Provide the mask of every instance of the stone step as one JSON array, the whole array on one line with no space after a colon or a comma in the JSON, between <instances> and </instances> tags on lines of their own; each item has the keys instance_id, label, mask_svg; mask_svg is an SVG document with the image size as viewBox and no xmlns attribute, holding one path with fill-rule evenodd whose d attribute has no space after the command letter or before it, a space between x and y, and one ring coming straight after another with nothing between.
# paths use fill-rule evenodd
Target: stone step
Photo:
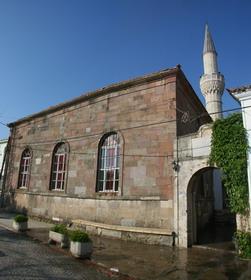
<instances>
[{"instance_id":1,"label":"stone step","mask_svg":"<svg viewBox=\"0 0 251 280\"><path fill-rule=\"evenodd\" d=\"M102 236L117 238L125 240L130 240L150 244L169 245L173 245L174 239L175 238L171 231L164 229L154 228L134 227L130 227L117 225L113 225L95 222L78 219L74 219L76 220L72 220L72 227L82 228L88 232L88 233L97 235Z\"/></svg>"}]
</instances>

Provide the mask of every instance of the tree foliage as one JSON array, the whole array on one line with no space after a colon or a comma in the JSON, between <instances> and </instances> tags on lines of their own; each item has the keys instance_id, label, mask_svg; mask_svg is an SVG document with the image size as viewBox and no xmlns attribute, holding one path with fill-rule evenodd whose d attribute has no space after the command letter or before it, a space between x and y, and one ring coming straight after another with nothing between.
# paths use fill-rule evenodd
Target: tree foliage
<instances>
[{"instance_id":1,"label":"tree foliage","mask_svg":"<svg viewBox=\"0 0 251 280\"><path fill-rule=\"evenodd\" d=\"M229 116L228 118L216 120L213 126L211 148L210 163L215 165L223 170L223 182L228 196L230 209L235 213L246 214L248 207L248 190L247 167L247 157L248 145L246 131L243 125L241 114L237 113Z\"/></svg>"}]
</instances>

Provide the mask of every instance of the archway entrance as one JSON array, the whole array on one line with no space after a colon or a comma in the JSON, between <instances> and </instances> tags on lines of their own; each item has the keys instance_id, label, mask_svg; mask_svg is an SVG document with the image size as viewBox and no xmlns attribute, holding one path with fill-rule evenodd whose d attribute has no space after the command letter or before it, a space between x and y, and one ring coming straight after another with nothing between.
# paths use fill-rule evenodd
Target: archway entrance
<instances>
[{"instance_id":1,"label":"archway entrance","mask_svg":"<svg viewBox=\"0 0 251 280\"><path fill-rule=\"evenodd\" d=\"M231 214L227 206L227 198L221 179L221 174L220 169L209 167L198 170L192 177L189 182L187 192L187 215L188 245L191 246L194 244L208 244L222 243L231 241L236 228L235 215Z\"/></svg>"}]
</instances>

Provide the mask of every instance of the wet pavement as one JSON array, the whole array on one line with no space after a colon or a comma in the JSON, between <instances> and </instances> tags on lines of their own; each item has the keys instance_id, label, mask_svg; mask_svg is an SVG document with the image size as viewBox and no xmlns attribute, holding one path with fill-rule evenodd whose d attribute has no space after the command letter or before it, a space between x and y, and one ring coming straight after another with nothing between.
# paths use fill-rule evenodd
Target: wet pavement
<instances>
[{"instance_id":1,"label":"wet pavement","mask_svg":"<svg viewBox=\"0 0 251 280\"><path fill-rule=\"evenodd\" d=\"M232 241L234 234L236 231L236 226L235 224L227 223L210 223L204 227L203 230L198 231L198 244L202 245L205 244L210 244L224 243L228 242L229 243Z\"/></svg>"},{"instance_id":2,"label":"wet pavement","mask_svg":"<svg viewBox=\"0 0 251 280\"><path fill-rule=\"evenodd\" d=\"M107 270L118 271L124 275L128 275L136 279L156 280L177 279L211 279L215 280L220 279L251 279L251 261L242 260L235 254L229 251L213 249L205 249L205 247L195 247L188 249L181 249L170 247L147 245L134 242L128 242L114 239L110 239L102 237L92 236L94 246L94 250L92 258L92 262L98 264L98 266L107 268ZM47 242L48 238L48 232L51 225L31 219L29 221L30 230L26 233L30 236L43 242ZM11 214L0 212L0 225L7 227L11 227ZM60 253L65 254L66 250Z\"/></svg>"},{"instance_id":3,"label":"wet pavement","mask_svg":"<svg viewBox=\"0 0 251 280\"><path fill-rule=\"evenodd\" d=\"M218 250L211 250L200 248L181 249L168 247L153 246L116 240L103 240L103 238L94 237L95 250L93 258L97 261L109 266L119 268L120 272L133 276L138 279L146 279L151 280L156 279L160 280L169 279L215 279L251 279L251 261L240 260L235 254Z\"/></svg>"},{"instance_id":4,"label":"wet pavement","mask_svg":"<svg viewBox=\"0 0 251 280\"><path fill-rule=\"evenodd\" d=\"M211 223L206 226L203 230L198 232L198 243L197 248L203 248L205 247L213 249L220 249L233 252L235 251L235 247L233 242L233 238L234 234L236 231L236 225L231 223Z\"/></svg>"},{"instance_id":5,"label":"wet pavement","mask_svg":"<svg viewBox=\"0 0 251 280\"><path fill-rule=\"evenodd\" d=\"M5 229L0 226L0 279L8 280L23 279L40 279L38 280L51 279L66 280L71 279L82 280L80 279L91 280L107 280L112 279L108 275L92 266L88 265L83 266L81 262L77 261L70 256L56 250L53 250L49 247L35 241L22 234L18 234ZM114 279L118 279L118 277L111 277Z\"/></svg>"}]
</instances>

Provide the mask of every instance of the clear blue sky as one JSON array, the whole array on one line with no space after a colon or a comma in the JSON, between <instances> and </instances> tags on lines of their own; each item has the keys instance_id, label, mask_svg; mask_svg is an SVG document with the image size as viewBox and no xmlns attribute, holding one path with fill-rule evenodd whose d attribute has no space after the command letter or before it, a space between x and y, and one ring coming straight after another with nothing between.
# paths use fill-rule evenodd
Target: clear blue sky
<instances>
[{"instance_id":1,"label":"clear blue sky","mask_svg":"<svg viewBox=\"0 0 251 280\"><path fill-rule=\"evenodd\" d=\"M0 0L0 90L1 94L0 111L0 121L6 123L13 121L79 95L87 91L93 90L106 85L181 64L183 70L199 97L203 100L199 88L199 78L203 71L202 62L202 51L205 25L207 21L217 49L220 71L224 74L226 81L226 87L233 87L251 83L251 23L250 19L251 1L247 0L238 1L188 0L68 0ZM225 92L224 103L224 110L239 106ZM8 130L0 125L0 138L8 137Z\"/></svg>"}]
</instances>

